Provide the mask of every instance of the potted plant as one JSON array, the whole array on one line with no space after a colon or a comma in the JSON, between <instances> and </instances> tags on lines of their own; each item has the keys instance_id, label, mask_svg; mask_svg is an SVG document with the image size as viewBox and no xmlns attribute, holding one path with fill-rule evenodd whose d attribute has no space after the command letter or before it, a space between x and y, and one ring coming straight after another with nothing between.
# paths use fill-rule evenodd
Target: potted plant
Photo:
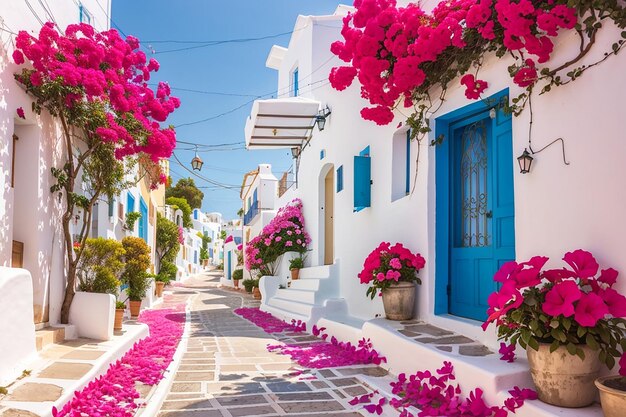
<instances>
[{"instance_id":1,"label":"potted plant","mask_svg":"<svg viewBox=\"0 0 626 417\"><path fill-rule=\"evenodd\" d=\"M620 366L619 375L615 376L608 376L597 379L595 383L599 390L602 408L605 417L622 417L626 408L626 352L622 354L619 364Z\"/></svg>"},{"instance_id":2,"label":"potted plant","mask_svg":"<svg viewBox=\"0 0 626 417\"><path fill-rule=\"evenodd\" d=\"M383 242L365 258L363 269L358 275L362 284L371 284L366 293L372 300L378 294L382 294L384 309L386 318L390 320L408 320L412 318L415 304L415 292L416 284L421 284L421 280L417 277L417 272L425 266L425 259L419 254L414 254L398 242L393 247L387 242Z\"/></svg>"},{"instance_id":3,"label":"potted plant","mask_svg":"<svg viewBox=\"0 0 626 417\"><path fill-rule=\"evenodd\" d=\"M126 213L126 218L124 223L123 226L124 229L131 232L134 230L135 224L138 219L142 217L140 212L133 212L135 211Z\"/></svg>"},{"instance_id":4,"label":"potted plant","mask_svg":"<svg viewBox=\"0 0 626 417\"><path fill-rule=\"evenodd\" d=\"M549 258L537 256L523 263L506 262L495 275L493 280L501 284L501 289L488 297L488 317L483 326L484 330L492 322L496 323L499 338L526 349L532 377L537 388L539 399L547 403L563 407L583 407L592 403L596 395L593 382L599 374L601 362L611 368L615 365L615 358L620 356L619 348L626 348L624 333L626 329L626 298L613 289L618 273L612 268L602 270L598 275L599 265L591 253L579 249L565 254L563 259L571 268L542 270Z\"/></svg>"},{"instance_id":5,"label":"potted plant","mask_svg":"<svg viewBox=\"0 0 626 417\"><path fill-rule=\"evenodd\" d=\"M162 297L163 293L164 286L169 284L171 280L176 278L177 270L176 265L171 262L162 259L160 266L159 273L155 277L155 290L157 297Z\"/></svg>"},{"instance_id":6,"label":"potted plant","mask_svg":"<svg viewBox=\"0 0 626 417\"><path fill-rule=\"evenodd\" d=\"M122 326L124 314L126 308L126 304L124 302L120 301L116 301L115 321L114 322L114 330L119 331L117 330L122 330Z\"/></svg>"},{"instance_id":7,"label":"potted plant","mask_svg":"<svg viewBox=\"0 0 626 417\"><path fill-rule=\"evenodd\" d=\"M300 269L304 268L304 262L305 260L301 253L298 257L292 258L289 262L289 268L291 272L291 276L292 280L296 280L299 279L299 273Z\"/></svg>"},{"instance_id":8,"label":"potted plant","mask_svg":"<svg viewBox=\"0 0 626 417\"><path fill-rule=\"evenodd\" d=\"M239 282L243 277L243 269L237 269L233 271L232 277L234 285L235 288L239 288Z\"/></svg>"},{"instance_id":9,"label":"potted plant","mask_svg":"<svg viewBox=\"0 0 626 417\"><path fill-rule=\"evenodd\" d=\"M252 293L254 298L258 300L260 300L262 299L262 295L260 291L259 286L260 278L258 278L253 280L253 289Z\"/></svg>"},{"instance_id":10,"label":"potted plant","mask_svg":"<svg viewBox=\"0 0 626 417\"><path fill-rule=\"evenodd\" d=\"M253 288L255 287L255 280L253 279L246 279L244 280L243 281L243 285L245 289L246 292L250 294L253 292Z\"/></svg>"},{"instance_id":11,"label":"potted plant","mask_svg":"<svg viewBox=\"0 0 626 417\"><path fill-rule=\"evenodd\" d=\"M126 290L129 300L129 305L131 313L131 317L137 317L140 311L142 298L145 296L149 286L149 275L146 271L150 265L150 249L143 239L136 237L125 237L122 241L122 245L125 250L125 257L126 263L124 271L122 275L122 281L128 286Z\"/></svg>"}]
</instances>

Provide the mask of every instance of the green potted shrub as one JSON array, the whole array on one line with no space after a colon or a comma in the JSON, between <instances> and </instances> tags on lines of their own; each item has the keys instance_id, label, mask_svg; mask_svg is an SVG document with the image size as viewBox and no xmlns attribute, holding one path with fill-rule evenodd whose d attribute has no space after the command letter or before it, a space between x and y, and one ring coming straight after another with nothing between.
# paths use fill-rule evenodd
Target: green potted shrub
<instances>
[{"instance_id":1,"label":"green potted shrub","mask_svg":"<svg viewBox=\"0 0 626 417\"><path fill-rule=\"evenodd\" d=\"M248 293L252 293L253 289L255 286L255 280L253 279L246 279L242 282L246 292Z\"/></svg>"},{"instance_id":2,"label":"green potted shrub","mask_svg":"<svg viewBox=\"0 0 626 417\"><path fill-rule=\"evenodd\" d=\"M235 288L239 288L239 282L243 277L243 269L237 269L233 271L232 277L234 285Z\"/></svg>"},{"instance_id":3,"label":"green potted shrub","mask_svg":"<svg viewBox=\"0 0 626 417\"><path fill-rule=\"evenodd\" d=\"M291 276L292 280L296 280L299 279L299 273L300 269L304 268L304 262L305 260L301 253L298 257L292 258L289 262L289 268L291 272Z\"/></svg>"},{"instance_id":4,"label":"green potted shrub","mask_svg":"<svg viewBox=\"0 0 626 417\"><path fill-rule=\"evenodd\" d=\"M78 290L86 292L94 293L111 294L116 295L120 284L119 279L125 267L124 259L125 251L122 244L116 240L99 237L100 238L87 238L82 256L77 269L78 285Z\"/></svg>"},{"instance_id":5,"label":"green potted shrub","mask_svg":"<svg viewBox=\"0 0 626 417\"><path fill-rule=\"evenodd\" d=\"M128 286L126 290L129 300L131 317L137 317L140 311L142 298L146 295L150 282L150 277L147 271L150 265L150 249L144 240L140 238L129 236L122 239L122 246L124 247L126 264L122 277L122 281Z\"/></svg>"},{"instance_id":6,"label":"green potted shrub","mask_svg":"<svg viewBox=\"0 0 626 417\"><path fill-rule=\"evenodd\" d=\"M114 324L114 330L122 330L122 326L124 313L126 308L126 304L123 302L118 300L116 303L115 319Z\"/></svg>"},{"instance_id":7,"label":"green potted shrub","mask_svg":"<svg viewBox=\"0 0 626 417\"><path fill-rule=\"evenodd\" d=\"M164 286L169 284L172 279L176 277L177 269L176 265L168 261L162 261L159 273L155 277L156 287L155 291L157 297L162 297L163 293Z\"/></svg>"}]
</instances>

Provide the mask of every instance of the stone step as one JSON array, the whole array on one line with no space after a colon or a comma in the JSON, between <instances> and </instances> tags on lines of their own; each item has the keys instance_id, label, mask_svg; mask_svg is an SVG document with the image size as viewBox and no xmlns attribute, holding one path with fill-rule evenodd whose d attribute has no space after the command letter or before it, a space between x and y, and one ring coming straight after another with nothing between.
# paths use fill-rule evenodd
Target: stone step
<instances>
[{"instance_id":1,"label":"stone step","mask_svg":"<svg viewBox=\"0 0 626 417\"><path fill-rule=\"evenodd\" d=\"M312 278L304 279L292 280L290 285L290 289L299 290L303 290L316 291L320 289L320 279Z\"/></svg>"},{"instance_id":2,"label":"stone step","mask_svg":"<svg viewBox=\"0 0 626 417\"><path fill-rule=\"evenodd\" d=\"M315 304L317 292L314 290L303 290L291 288L285 289L278 289L276 295L277 298L311 304Z\"/></svg>"},{"instance_id":3,"label":"stone step","mask_svg":"<svg viewBox=\"0 0 626 417\"><path fill-rule=\"evenodd\" d=\"M36 348L38 352L42 350L46 347L52 344L56 344L61 343L65 340L65 327L46 327L42 329L35 332L36 338Z\"/></svg>"},{"instance_id":4,"label":"stone step","mask_svg":"<svg viewBox=\"0 0 626 417\"><path fill-rule=\"evenodd\" d=\"M273 297L269 300L268 305L270 306L279 308L288 312L307 317L311 317L311 314L314 308L319 307L314 304L310 303L305 303L282 298L277 297Z\"/></svg>"},{"instance_id":5,"label":"stone step","mask_svg":"<svg viewBox=\"0 0 626 417\"><path fill-rule=\"evenodd\" d=\"M331 274L331 265L323 265L319 266L315 266L300 269L299 275L300 279L325 279L330 278Z\"/></svg>"},{"instance_id":6,"label":"stone step","mask_svg":"<svg viewBox=\"0 0 626 417\"><path fill-rule=\"evenodd\" d=\"M280 319L289 323L293 320L299 320L306 323L309 318L308 316L298 314L291 311L288 311L278 307L269 305L262 305L261 310L265 311Z\"/></svg>"}]
</instances>

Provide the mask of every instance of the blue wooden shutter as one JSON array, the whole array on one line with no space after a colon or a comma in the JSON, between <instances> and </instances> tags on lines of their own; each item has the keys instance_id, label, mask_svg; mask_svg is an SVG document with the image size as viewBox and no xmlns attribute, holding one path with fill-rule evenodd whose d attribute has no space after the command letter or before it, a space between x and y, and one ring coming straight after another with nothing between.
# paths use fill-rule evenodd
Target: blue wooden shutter
<instances>
[{"instance_id":1,"label":"blue wooden shutter","mask_svg":"<svg viewBox=\"0 0 626 417\"><path fill-rule=\"evenodd\" d=\"M127 196L127 213L133 212L135 209L135 199L133 195L129 192Z\"/></svg>"},{"instance_id":2,"label":"blue wooden shutter","mask_svg":"<svg viewBox=\"0 0 626 417\"><path fill-rule=\"evenodd\" d=\"M355 211L359 211L371 205L371 158L368 156L354 156L354 205Z\"/></svg>"},{"instance_id":3,"label":"blue wooden shutter","mask_svg":"<svg viewBox=\"0 0 626 417\"><path fill-rule=\"evenodd\" d=\"M140 198L140 212L141 216L139 220L139 226L138 233L140 238L147 242L148 230L148 210L147 206L142 198Z\"/></svg>"},{"instance_id":4,"label":"blue wooden shutter","mask_svg":"<svg viewBox=\"0 0 626 417\"><path fill-rule=\"evenodd\" d=\"M337 185L336 192L339 192L343 190L343 166L341 166L337 168Z\"/></svg>"}]
</instances>

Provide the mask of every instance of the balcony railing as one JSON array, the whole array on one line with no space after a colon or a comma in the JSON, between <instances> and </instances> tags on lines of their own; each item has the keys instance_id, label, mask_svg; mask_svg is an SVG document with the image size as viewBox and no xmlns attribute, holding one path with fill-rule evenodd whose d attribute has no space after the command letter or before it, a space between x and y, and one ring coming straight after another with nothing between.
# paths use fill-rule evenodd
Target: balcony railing
<instances>
[{"instance_id":1,"label":"balcony railing","mask_svg":"<svg viewBox=\"0 0 626 417\"><path fill-rule=\"evenodd\" d=\"M249 225L249 224L256 216L259 213L258 200L253 203L245 214L244 217L244 225Z\"/></svg>"}]
</instances>

